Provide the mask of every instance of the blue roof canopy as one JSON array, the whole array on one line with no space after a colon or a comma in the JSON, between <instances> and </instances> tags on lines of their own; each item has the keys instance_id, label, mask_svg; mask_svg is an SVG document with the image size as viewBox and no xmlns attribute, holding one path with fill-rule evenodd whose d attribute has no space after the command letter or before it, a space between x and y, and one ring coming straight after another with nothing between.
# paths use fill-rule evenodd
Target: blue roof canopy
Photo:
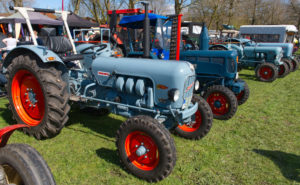
<instances>
[{"instance_id":1,"label":"blue roof canopy","mask_svg":"<svg viewBox=\"0 0 300 185\"><path fill-rule=\"evenodd\" d=\"M145 14L138 14L140 15L125 16L122 18L119 24L120 26L128 28L139 29L143 28L143 23L145 16ZM150 25L155 27L157 19L167 19L167 17L155 14L149 13Z\"/></svg>"}]
</instances>

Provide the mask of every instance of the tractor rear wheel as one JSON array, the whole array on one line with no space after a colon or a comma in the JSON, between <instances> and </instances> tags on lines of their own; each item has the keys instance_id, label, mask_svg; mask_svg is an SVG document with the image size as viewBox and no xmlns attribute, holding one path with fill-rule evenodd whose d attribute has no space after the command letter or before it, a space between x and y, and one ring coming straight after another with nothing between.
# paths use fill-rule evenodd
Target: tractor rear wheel
<instances>
[{"instance_id":1,"label":"tractor rear wheel","mask_svg":"<svg viewBox=\"0 0 300 185\"><path fill-rule=\"evenodd\" d=\"M241 79L237 79L240 81L244 82L244 90L242 91L238 94L236 94L237 102L238 100L238 105L241 105L245 103L248 99L250 94L250 90L249 87L245 81Z\"/></svg>"},{"instance_id":2,"label":"tractor rear wheel","mask_svg":"<svg viewBox=\"0 0 300 185\"><path fill-rule=\"evenodd\" d=\"M56 184L50 169L47 164L41 156L35 149L28 145L24 144L10 144L0 149L0 175L2 178L0 184L31 185L54 185Z\"/></svg>"},{"instance_id":3,"label":"tractor rear wheel","mask_svg":"<svg viewBox=\"0 0 300 185\"><path fill-rule=\"evenodd\" d=\"M274 81L277 77L278 75L278 71L275 65L271 63L263 63L259 65L258 64L255 71L257 79L264 82L270 82Z\"/></svg>"},{"instance_id":4,"label":"tractor rear wheel","mask_svg":"<svg viewBox=\"0 0 300 185\"><path fill-rule=\"evenodd\" d=\"M206 92L205 92L203 97L204 97L210 106L214 116L214 118L222 120L227 120L233 117L237 110L238 102L237 104L237 99L232 91L226 87L221 85L214 85L210 87L209 87Z\"/></svg>"},{"instance_id":5,"label":"tractor rear wheel","mask_svg":"<svg viewBox=\"0 0 300 185\"><path fill-rule=\"evenodd\" d=\"M210 107L206 101L201 97L197 95L194 95L192 101L193 103L197 102L198 104L198 109L194 116L194 118L191 124L189 125L186 124L182 125L178 125L175 129L176 134L185 138L190 139L200 139L207 135L210 130L212 126L213 119L213 115Z\"/></svg>"},{"instance_id":6,"label":"tractor rear wheel","mask_svg":"<svg viewBox=\"0 0 300 185\"><path fill-rule=\"evenodd\" d=\"M294 59L291 60L292 65L293 69L292 67L293 71L292 69L293 72L299 69L299 63Z\"/></svg>"},{"instance_id":7,"label":"tractor rear wheel","mask_svg":"<svg viewBox=\"0 0 300 185\"><path fill-rule=\"evenodd\" d=\"M6 76L8 82L6 86L11 110L13 114L13 118L19 123L30 125L30 128L24 128L24 132L37 138L38 139L45 139L57 136L68 120L68 114L70 107L68 103L69 97L67 79L67 71L64 66L58 63L44 63L36 56L32 54L23 54L25 55L20 55L13 59L10 65L8 66Z\"/></svg>"},{"instance_id":8,"label":"tractor rear wheel","mask_svg":"<svg viewBox=\"0 0 300 185\"><path fill-rule=\"evenodd\" d=\"M128 119L128 120L121 124L116 136L116 144L119 156L122 164L124 164L125 168L134 175L142 179L152 182L156 182L161 180L165 178L170 174L174 167L176 162L176 151L174 142L170 135L169 131L161 124L156 120L148 116L137 116Z\"/></svg>"},{"instance_id":9,"label":"tractor rear wheel","mask_svg":"<svg viewBox=\"0 0 300 185\"><path fill-rule=\"evenodd\" d=\"M279 65L278 72L278 77L281 78L285 77L288 73L289 75L290 70L289 72L289 68L287 64L288 63L283 62L283 64Z\"/></svg>"}]
</instances>

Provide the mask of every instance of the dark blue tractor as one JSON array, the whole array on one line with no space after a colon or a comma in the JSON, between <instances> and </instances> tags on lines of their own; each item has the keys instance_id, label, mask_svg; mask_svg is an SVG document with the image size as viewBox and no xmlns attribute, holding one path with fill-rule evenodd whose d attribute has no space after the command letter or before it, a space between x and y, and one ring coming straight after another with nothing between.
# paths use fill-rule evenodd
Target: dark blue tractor
<instances>
[{"instance_id":1,"label":"dark blue tractor","mask_svg":"<svg viewBox=\"0 0 300 185\"><path fill-rule=\"evenodd\" d=\"M130 58L115 58L109 43L97 45L89 44L82 44L75 48L67 22L67 15L71 12L15 7L23 16L26 20L27 26L33 40L33 45L26 44L17 47L10 51L4 61L3 68L7 81L6 87L11 110L14 118L19 123L29 125L30 129L25 127L24 132L39 139L45 139L57 136L68 120L68 114L70 110L70 102L76 102L83 107L94 108L98 110L104 109L108 111L128 118L119 128L116 135L117 150L123 165L132 173L138 177L153 182L162 180L170 174L176 162L176 151L174 142L170 135L168 129L175 129L180 136L192 139L200 139L208 133L212 125L213 115L209 106L201 97L194 95L196 77L194 66L188 62L166 61ZM51 31L39 38L44 39L45 46L38 46L27 12L28 11L55 13L61 14L68 37L58 36ZM145 49L144 55L148 53Z\"/></svg>"},{"instance_id":2,"label":"dark blue tractor","mask_svg":"<svg viewBox=\"0 0 300 185\"><path fill-rule=\"evenodd\" d=\"M237 105L245 103L249 96L249 89L245 81L238 79L237 67L238 57L236 51L208 51L208 38L206 26L202 29L205 30L201 36L200 50L192 50L192 47L188 43L184 44L181 42L180 25L180 16L174 16L166 17L154 14L151 14L150 18L151 28L150 30L151 46L149 57L153 59L161 59L165 60L174 59L186 60L193 64L194 64L198 81L200 82L198 91L208 102L214 114L214 118L226 120L231 118L237 110ZM128 48L127 57L137 57L142 56L142 46L137 41L139 37L135 34L144 32L143 26L144 14L139 15L124 16L120 22L119 25L128 29Z\"/></svg>"}]
</instances>

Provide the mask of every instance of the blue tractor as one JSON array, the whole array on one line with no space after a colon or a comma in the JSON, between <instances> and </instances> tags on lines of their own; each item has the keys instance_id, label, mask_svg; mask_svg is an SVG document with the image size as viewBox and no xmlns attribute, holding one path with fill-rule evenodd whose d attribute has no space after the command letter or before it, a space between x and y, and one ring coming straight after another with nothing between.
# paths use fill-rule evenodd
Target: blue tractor
<instances>
[{"instance_id":1,"label":"blue tractor","mask_svg":"<svg viewBox=\"0 0 300 185\"><path fill-rule=\"evenodd\" d=\"M206 99L211 108L215 118L224 120L228 120L236 113L238 104L240 105L246 102L250 93L248 85L243 80L238 79L237 66L237 61L238 59L236 51L208 51L208 42L209 40L207 30L205 26L203 27L203 31L200 37L201 41L200 46L200 50L191 50L191 46L188 44L183 45L180 38L180 16L172 16L168 17L152 14L149 16L152 28L150 30L151 34L147 37L152 39L151 50L149 57L153 59L161 59L165 60L176 59L184 60L188 61L194 65L196 69L197 79L200 83L200 88L196 91L199 93ZM128 45L127 57L138 57L142 56L141 46L139 43L139 36L136 36L136 33L142 33L146 30L141 26L144 19L144 14L139 15L124 16L120 22L119 25L128 29Z\"/></svg>"},{"instance_id":2,"label":"blue tractor","mask_svg":"<svg viewBox=\"0 0 300 185\"><path fill-rule=\"evenodd\" d=\"M247 46L240 44L233 43L229 42L225 42L222 44L217 44L210 46L210 50L234 50L238 52L239 60L238 66L239 70L243 68L255 68L255 74L258 80L265 82L271 82L277 79L277 77L282 77L286 76L289 72L289 66L288 61L283 61L282 59L284 52L282 47L267 46L269 47L255 45Z\"/></svg>"},{"instance_id":3,"label":"blue tractor","mask_svg":"<svg viewBox=\"0 0 300 185\"><path fill-rule=\"evenodd\" d=\"M293 72L297 70L299 67L299 63L295 57L293 55L293 51L294 47L292 43L258 43L254 41L252 41L248 39L242 39L232 38L234 39L230 39L226 40L226 42L234 44L241 45L248 47L248 46L269 47L281 47L283 51L283 55L282 60L284 62L288 65L289 72ZM279 67L283 67L282 65ZM278 70L281 71L281 69ZM279 75L280 77L280 74Z\"/></svg>"},{"instance_id":4,"label":"blue tractor","mask_svg":"<svg viewBox=\"0 0 300 185\"><path fill-rule=\"evenodd\" d=\"M117 150L123 165L132 173L138 177L153 182L160 181L170 174L176 162L176 151L174 142L170 135L168 129L177 129L180 136L193 139L199 139L208 133L212 125L213 115L208 104L201 97L193 95L193 91L197 88L195 83L196 79L194 66L188 62L167 61L162 63L160 60L119 58L114 57L109 43L97 45L89 44L82 44L75 48L67 22L67 15L71 12L63 11L57 11L46 9L11 7L21 13L25 19L33 41L32 45L20 45L9 52L3 64L3 70L8 81L6 85L10 106L14 119L19 123L29 125L24 132L39 139L45 139L57 136L68 120L68 114L70 110L69 101L76 102L82 106L100 109L106 109L113 113L130 118L122 124L117 132L116 139ZM57 36L50 30L43 39L46 46L38 46L28 15L28 11L55 13L61 14L68 37ZM144 56L148 52L144 50Z\"/></svg>"}]
</instances>

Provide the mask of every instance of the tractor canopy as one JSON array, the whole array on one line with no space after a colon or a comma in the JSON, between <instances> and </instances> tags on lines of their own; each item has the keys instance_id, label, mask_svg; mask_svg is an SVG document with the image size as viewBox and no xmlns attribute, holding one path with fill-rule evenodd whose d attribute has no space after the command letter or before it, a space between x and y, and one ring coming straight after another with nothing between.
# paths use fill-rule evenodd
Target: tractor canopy
<instances>
[{"instance_id":1,"label":"tractor canopy","mask_svg":"<svg viewBox=\"0 0 300 185\"><path fill-rule=\"evenodd\" d=\"M139 14L141 15L125 16L123 17L119 23L120 26L128 28L137 29L142 29L143 27L143 22L145 18L145 14ZM155 14L150 13L148 14L150 21L150 25L152 26L156 26L156 23L158 19L167 19L167 17Z\"/></svg>"}]
</instances>

